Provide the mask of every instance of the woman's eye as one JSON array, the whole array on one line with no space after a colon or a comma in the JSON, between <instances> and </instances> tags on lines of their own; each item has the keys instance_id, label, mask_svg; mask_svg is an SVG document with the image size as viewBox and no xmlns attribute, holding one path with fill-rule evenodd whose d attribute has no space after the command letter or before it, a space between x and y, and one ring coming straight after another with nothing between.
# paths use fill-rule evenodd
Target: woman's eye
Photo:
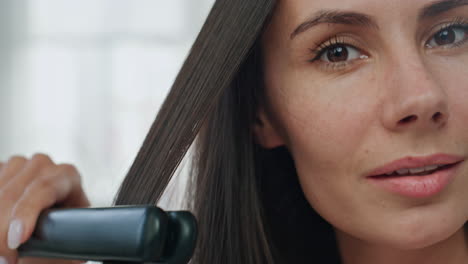
<instances>
[{"instance_id":1,"label":"woman's eye","mask_svg":"<svg viewBox=\"0 0 468 264\"><path fill-rule=\"evenodd\" d=\"M433 47L440 46L455 44L462 42L467 38L467 29L463 28L455 27L451 27L442 30L436 33L428 43L429 47Z\"/></svg>"},{"instance_id":2,"label":"woman's eye","mask_svg":"<svg viewBox=\"0 0 468 264\"><path fill-rule=\"evenodd\" d=\"M348 45L340 44L335 44L330 47L326 48L321 55L320 58L323 61L331 63L345 62L348 60L356 59L360 57L361 55L359 51L355 48Z\"/></svg>"}]
</instances>

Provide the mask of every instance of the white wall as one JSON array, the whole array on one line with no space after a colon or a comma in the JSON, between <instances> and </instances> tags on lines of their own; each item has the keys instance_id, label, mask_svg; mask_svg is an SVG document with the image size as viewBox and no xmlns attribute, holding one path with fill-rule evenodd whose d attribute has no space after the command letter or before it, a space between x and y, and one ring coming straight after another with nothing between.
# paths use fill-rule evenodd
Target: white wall
<instances>
[{"instance_id":1,"label":"white wall","mask_svg":"<svg viewBox=\"0 0 468 264\"><path fill-rule=\"evenodd\" d=\"M94 206L109 206L117 189L130 166L156 114L212 5L215 0L32 0L9 0L0 2L0 31L5 32L0 39L0 55L7 59L0 63L0 123L0 160L5 160L15 154L30 156L37 152L47 153L58 163L73 163L81 173L85 190Z\"/></svg>"}]
</instances>

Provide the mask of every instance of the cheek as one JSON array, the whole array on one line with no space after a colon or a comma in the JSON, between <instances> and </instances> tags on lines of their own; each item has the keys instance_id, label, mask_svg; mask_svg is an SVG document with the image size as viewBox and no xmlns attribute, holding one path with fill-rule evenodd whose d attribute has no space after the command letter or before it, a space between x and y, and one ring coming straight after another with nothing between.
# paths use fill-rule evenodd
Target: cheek
<instances>
[{"instance_id":1,"label":"cheek","mask_svg":"<svg viewBox=\"0 0 468 264\"><path fill-rule=\"evenodd\" d=\"M468 127L467 123L468 119L468 69L466 66L468 63L468 51L464 56L444 57L432 60L432 64L429 66L433 68L432 74L439 85L445 92L448 108L448 112L449 116L447 124L447 129L441 138L445 144L446 149L451 150L454 152L464 154L468 153ZM468 186L468 176L463 183L459 182L460 186ZM468 196L465 190L466 189L460 190L465 200ZM462 178L456 180L462 180Z\"/></svg>"},{"instance_id":2,"label":"cheek","mask_svg":"<svg viewBox=\"0 0 468 264\"><path fill-rule=\"evenodd\" d=\"M460 131L468 132L468 126L465 125L468 118L468 67L465 66L468 64L468 55L465 55L459 58L441 58L440 60L436 60L433 66L435 68L434 75L438 77L437 79L439 83L445 90L448 98L449 108L449 112L454 124ZM439 64L439 67L435 66Z\"/></svg>"},{"instance_id":3,"label":"cheek","mask_svg":"<svg viewBox=\"0 0 468 264\"><path fill-rule=\"evenodd\" d=\"M328 220L335 217L336 212L340 212L339 217L351 212L351 202L357 198L355 190L349 187L355 185L362 173L362 164L357 164L359 153L364 152L363 147L377 121L376 111L378 106L376 90L372 74L363 74L339 80L316 82L306 78L297 78L289 83L288 90L282 90L275 98L283 98L277 102L282 110L278 114L287 132L289 141L288 148L292 154L303 190L307 198L313 207Z\"/></svg>"},{"instance_id":4,"label":"cheek","mask_svg":"<svg viewBox=\"0 0 468 264\"><path fill-rule=\"evenodd\" d=\"M374 76L371 72L362 71L351 76L337 80L324 80L316 81L303 77L306 74L296 75L294 80L289 80L288 89L282 89L274 96L279 99L276 103L281 110L277 114L288 135L289 142L288 147L299 168L304 168L312 178L313 172L325 172L335 174L351 169L356 170L354 160L365 140L369 140L368 134L378 125L379 98Z\"/></svg>"}]
</instances>

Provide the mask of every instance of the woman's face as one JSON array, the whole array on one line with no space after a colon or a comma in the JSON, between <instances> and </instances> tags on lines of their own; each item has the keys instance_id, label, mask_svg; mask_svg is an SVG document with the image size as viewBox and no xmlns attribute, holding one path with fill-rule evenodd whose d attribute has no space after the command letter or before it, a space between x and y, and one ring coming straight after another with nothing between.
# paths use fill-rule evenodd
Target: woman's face
<instances>
[{"instance_id":1,"label":"woman's face","mask_svg":"<svg viewBox=\"0 0 468 264\"><path fill-rule=\"evenodd\" d=\"M343 234L365 241L403 249L421 248L448 238L464 225L468 216L468 161L462 162L453 180L438 193L425 197L412 197L389 191L374 184L366 175L372 170L397 159L409 156L425 156L437 153L455 154L467 158L468 151L468 1L446 1L442 4L427 0L295 0L279 2L271 23L262 38L267 102L258 112L262 124L256 124L255 131L258 142L268 149L285 144L293 157L301 185L307 199L314 209ZM309 25L297 26L310 19Z\"/></svg>"}]
</instances>

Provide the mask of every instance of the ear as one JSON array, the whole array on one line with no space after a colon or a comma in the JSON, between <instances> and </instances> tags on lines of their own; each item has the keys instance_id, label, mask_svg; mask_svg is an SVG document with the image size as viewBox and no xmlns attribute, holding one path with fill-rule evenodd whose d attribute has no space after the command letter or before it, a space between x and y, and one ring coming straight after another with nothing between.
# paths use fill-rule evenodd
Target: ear
<instances>
[{"instance_id":1,"label":"ear","mask_svg":"<svg viewBox=\"0 0 468 264\"><path fill-rule=\"evenodd\" d=\"M272 119L271 120L263 107L259 107L257 114L256 120L254 124L253 130L256 142L264 148L269 149L275 148L284 145L284 141L278 132L279 132L273 125Z\"/></svg>"}]
</instances>

